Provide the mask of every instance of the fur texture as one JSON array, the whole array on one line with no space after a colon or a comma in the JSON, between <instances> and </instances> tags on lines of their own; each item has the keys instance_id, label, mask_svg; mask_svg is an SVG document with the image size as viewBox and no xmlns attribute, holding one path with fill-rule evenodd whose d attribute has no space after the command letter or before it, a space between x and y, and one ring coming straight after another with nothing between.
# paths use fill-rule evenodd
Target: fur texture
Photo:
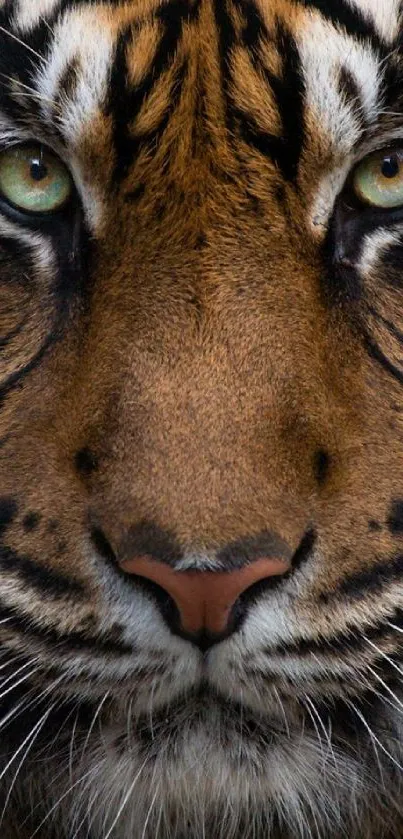
<instances>
[{"instance_id":1,"label":"fur texture","mask_svg":"<svg viewBox=\"0 0 403 839\"><path fill-rule=\"evenodd\" d=\"M75 195L67 211L40 219L23 216L0 197L0 829L3 839L397 839L403 835L402 775L403 515L403 209L382 213L351 202L351 173L368 152L403 143L403 23L398 0L3 0L0 4L0 146L39 141L59 155L73 175ZM176 567L219 568L218 553L237 558L241 541L273 532L287 542L294 556L292 571L241 601L237 630L205 653L177 633L158 592L118 571L118 560L163 544Z\"/></svg>"}]
</instances>

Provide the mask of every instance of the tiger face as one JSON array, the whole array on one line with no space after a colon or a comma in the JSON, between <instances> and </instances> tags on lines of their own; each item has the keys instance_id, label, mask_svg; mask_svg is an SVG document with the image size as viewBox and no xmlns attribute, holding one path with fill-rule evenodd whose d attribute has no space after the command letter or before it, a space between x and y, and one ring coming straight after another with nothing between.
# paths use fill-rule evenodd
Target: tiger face
<instances>
[{"instance_id":1,"label":"tiger face","mask_svg":"<svg viewBox=\"0 0 403 839\"><path fill-rule=\"evenodd\" d=\"M397 0L115 0L1 0L0 5L0 692L2 837L93 839L399 839L402 830L403 454L403 67L401 11Z\"/></svg>"}]
</instances>

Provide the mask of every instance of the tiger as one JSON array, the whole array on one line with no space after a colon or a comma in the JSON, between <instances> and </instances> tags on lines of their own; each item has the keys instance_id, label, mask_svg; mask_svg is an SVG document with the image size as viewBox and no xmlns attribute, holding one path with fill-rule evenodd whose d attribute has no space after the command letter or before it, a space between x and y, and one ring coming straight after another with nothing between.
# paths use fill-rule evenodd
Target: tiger
<instances>
[{"instance_id":1,"label":"tiger","mask_svg":"<svg viewBox=\"0 0 403 839\"><path fill-rule=\"evenodd\" d=\"M402 839L403 830L403 8L400 0L0 0L0 836L11 839Z\"/></svg>"}]
</instances>

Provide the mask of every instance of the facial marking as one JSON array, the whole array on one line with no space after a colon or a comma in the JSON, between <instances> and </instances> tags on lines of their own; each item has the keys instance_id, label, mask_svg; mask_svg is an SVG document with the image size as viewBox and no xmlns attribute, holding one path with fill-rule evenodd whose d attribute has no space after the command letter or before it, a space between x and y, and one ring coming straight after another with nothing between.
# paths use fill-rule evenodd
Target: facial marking
<instances>
[{"instance_id":1,"label":"facial marking","mask_svg":"<svg viewBox=\"0 0 403 839\"><path fill-rule=\"evenodd\" d=\"M403 534L403 499L395 499L392 503L390 512L387 520L387 524L390 530L393 535L399 535Z\"/></svg>"},{"instance_id":2,"label":"facial marking","mask_svg":"<svg viewBox=\"0 0 403 839\"><path fill-rule=\"evenodd\" d=\"M4 497L0 499L0 537L2 537L6 531L8 527L13 521L18 511L18 506L14 498Z\"/></svg>"}]
</instances>

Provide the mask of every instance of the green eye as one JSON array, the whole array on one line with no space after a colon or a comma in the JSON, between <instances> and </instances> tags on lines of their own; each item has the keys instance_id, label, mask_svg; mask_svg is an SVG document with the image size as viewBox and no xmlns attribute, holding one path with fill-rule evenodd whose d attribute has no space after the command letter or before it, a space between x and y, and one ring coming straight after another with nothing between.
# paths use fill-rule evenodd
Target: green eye
<instances>
[{"instance_id":1,"label":"green eye","mask_svg":"<svg viewBox=\"0 0 403 839\"><path fill-rule=\"evenodd\" d=\"M376 152L368 156L357 166L353 178L353 186L356 196L363 202L374 207L387 209L403 206L403 148Z\"/></svg>"},{"instance_id":2,"label":"green eye","mask_svg":"<svg viewBox=\"0 0 403 839\"><path fill-rule=\"evenodd\" d=\"M51 213L60 209L66 204L72 193L73 188L72 179L66 166L61 162L57 156L40 144L23 144L0 152L0 192L4 198L17 208L27 213Z\"/></svg>"}]
</instances>

